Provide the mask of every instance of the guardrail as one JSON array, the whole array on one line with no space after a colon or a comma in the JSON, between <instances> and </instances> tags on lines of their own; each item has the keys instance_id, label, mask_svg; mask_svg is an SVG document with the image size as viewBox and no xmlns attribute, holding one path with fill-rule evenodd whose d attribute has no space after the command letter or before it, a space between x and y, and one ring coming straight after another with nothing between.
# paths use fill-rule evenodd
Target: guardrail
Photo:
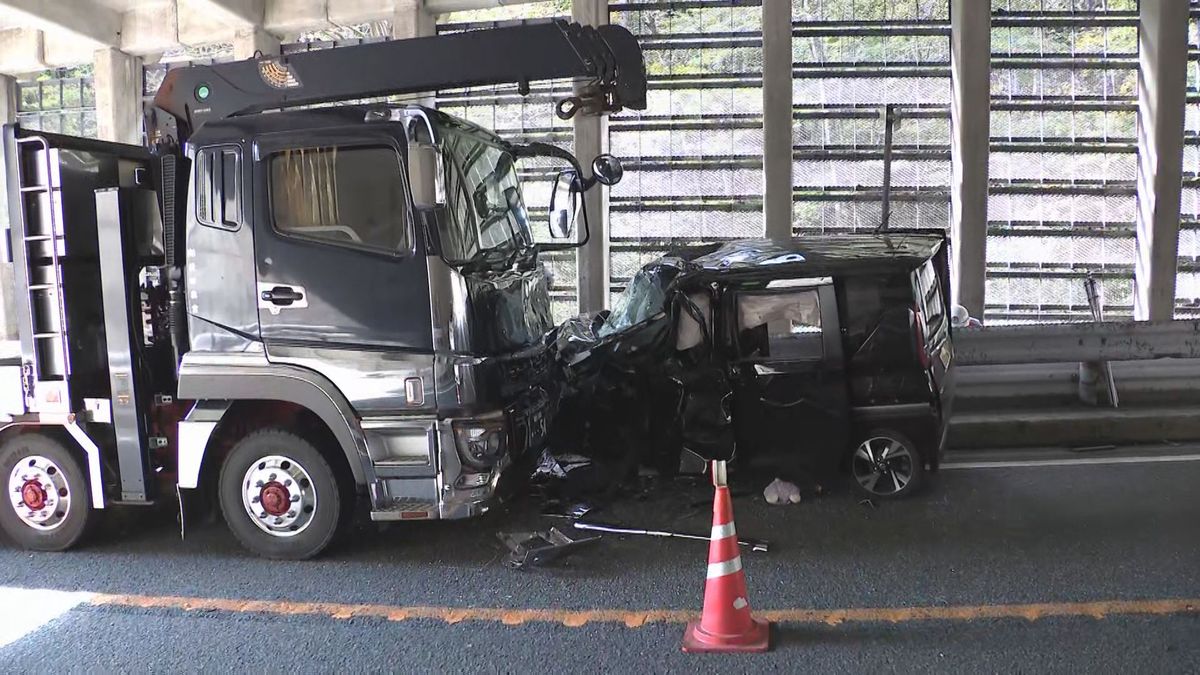
<instances>
[{"instance_id":1,"label":"guardrail","mask_svg":"<svg viewBox=\"0 0 1200 675\"><path fill-rule=\"evenodd\" d=\"M1200 321L1181 320L1177 321L1147 322L1136 321L990 327L955 329L954 338L956 361L959 365L986 365L1110 361L1135 361L1168 358L1200 358Z\"/></svg>"}]
</instances>

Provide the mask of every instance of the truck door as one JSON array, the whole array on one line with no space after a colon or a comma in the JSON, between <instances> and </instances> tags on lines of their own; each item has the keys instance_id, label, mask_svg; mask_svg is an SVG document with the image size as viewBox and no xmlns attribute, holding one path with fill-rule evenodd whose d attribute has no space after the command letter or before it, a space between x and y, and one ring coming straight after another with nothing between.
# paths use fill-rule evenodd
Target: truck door
<instances>
[{"instance_id":1,"label":"truck door","mask_svg":"<svg viewBox=\"0 0 1200 675\"><path fill-rule=\"evenodd\" d=\"M766 290L736 293L731 319L736 322L734 338L738 376L735 388L735 416L739 440L755 443L754 454L769 457L764 463L775 465L784 473L806 473L810 476L794 475L793 480L819 476L835 469L848 443L848 399L836 298L830 278L775 281Z\"/></svg>"},{"instance_id":2,"label":"truck door","mask_svg":"<svg viewBox=\"0 0 1200 675\"><path fill-rule=\"evenodd\" d=\"M296 363L322 372L338 386L359 411L383 412L432 405L433 396L423 396L424 387L432 388L432 345L430 303L424 248L414 231L402 146L387 132L359 129L331 132L323 128L319 133L261 136L255 147L255 185L266 198L257 200L255 231L257 297L262 338L272 361Z\"/></svg>"}]
</instances>

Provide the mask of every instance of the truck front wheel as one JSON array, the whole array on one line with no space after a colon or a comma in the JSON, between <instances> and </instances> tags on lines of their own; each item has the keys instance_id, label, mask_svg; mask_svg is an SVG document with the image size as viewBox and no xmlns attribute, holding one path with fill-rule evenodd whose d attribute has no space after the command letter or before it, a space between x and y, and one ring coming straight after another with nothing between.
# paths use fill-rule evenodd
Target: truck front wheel
<instances>
[{"instance_id":1,"label":"truck front wheel","mask_svg":"<svg viewBox=\"0 0 1200 675\"><path fill-rule=\"evenodd\" d=\"M23 433L15 436L0 446L0 477L7 488L4 501L0 506L0 527L19 545L27 549L46 551L63 551L75 545L85 534L92 517L86 471L77 456L55 439L36 433Z\"/></svg>"},{"instance_id":2,"label":"truck front wheel","mask_svg":"<svg viewBox=\"0 0 1200 675\"><path fill-rule=\"evenodd\" d=\"M223 515L230 529L241 544L255 554L274 559L307 559L319 554L331 543L337 533L343 510L350 508L351 504L327 459L309 442L290 432L272 429L252 433L237 443L226 458L219 477L219 499Z\"/></svg>"}]
</instances>

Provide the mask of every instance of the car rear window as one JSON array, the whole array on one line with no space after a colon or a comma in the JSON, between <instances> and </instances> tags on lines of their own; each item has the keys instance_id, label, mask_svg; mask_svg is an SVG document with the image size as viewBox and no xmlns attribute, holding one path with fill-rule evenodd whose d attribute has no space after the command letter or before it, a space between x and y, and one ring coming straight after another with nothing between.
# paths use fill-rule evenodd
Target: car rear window
<instances>
[{"instance_id":1,"label":"car rear window","mask_svg":"<svg viewBox=\"0 0 1200 675\"><path fill-rule=\"evenodd\" d=\"M907 348L910 337L908 328L900 331L880 331L880 323L887 314L906 314L914 305L912 284L906 273L878 274L844 277L840 285L840 306L842 310L846 352L853 359L869 340L878 351L880 341L891 341L900 343L895 349L884 349L888 352ZM899 317L893 317L892 324L899 326L904 323Z\"/></svg>"},{"instance_id":2,"label":"car rear window","mask_svg":"<svg viewBox=\"0 0 1200 675\"><path fill-rule=\"evenodd\" d=\"M941 286L933 261L928 260L914 272L914 285L920 308L925 324L925 334L928 338L931 346L938 346L946 336L947 328L945 305L942 297Z\"/></svg>"}]
</instances>

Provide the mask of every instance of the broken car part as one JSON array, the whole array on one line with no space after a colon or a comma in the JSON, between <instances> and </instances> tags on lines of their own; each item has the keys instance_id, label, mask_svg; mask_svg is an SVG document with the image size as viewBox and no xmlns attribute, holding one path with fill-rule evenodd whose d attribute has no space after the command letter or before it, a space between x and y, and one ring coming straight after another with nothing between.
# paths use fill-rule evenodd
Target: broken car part
<instances>
[{"instance_id":1,"label":"broken car part","mask_svg":"<svg viewBox=\"0 0 1200 675\"><path fill-rule=\"evenodd\" d=\"M505 564L515 570L531 566L540 566L573 552L583 546L599 541L599 536L584 537L572 539L557 528L553 527L543 532L499 533L498 537L510 551Z\"/></svg>"},{"instance_id":2,"label":"broken car part","mask_svg":"<svg viewBox=\"0 0 1200 675\"><path fill-rule=\"evenodd\" d=\"M600 523L595 523L576 521L573 526L578 529L618 534L625 534L669 538L676 538L703 541L710 541L710 536L706 535L660 530L652 530ZM738 544L747 547L756 552L768 552L770 541L760 539L744 538L738 538Z\"/></svg>"}]
</instances>

